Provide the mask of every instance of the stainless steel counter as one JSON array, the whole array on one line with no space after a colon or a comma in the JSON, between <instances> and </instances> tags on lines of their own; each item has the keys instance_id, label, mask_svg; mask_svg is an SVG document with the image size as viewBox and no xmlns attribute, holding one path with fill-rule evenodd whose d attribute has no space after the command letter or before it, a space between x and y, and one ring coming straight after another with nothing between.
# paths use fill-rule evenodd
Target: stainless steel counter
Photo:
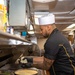
<instances>
[{"instance_id":1,"label":"stainless steel counter","mask_svg":"<svg viewBox=\"0 0 75 75\"><path fill-rule=\"evenodd\" d=\"M19 55L23 53L26 53L25 55L29 55L29 54L27 54L29 46L28 47L26 45L14 45L12 44L11 45L9 44L9 39L20 40L20 41L27 42L27 43L31 43L28 41L20 37L18 37L14 35L13 35L6 33L0 31L0 75L2 75L3 74L4 75L2 72L10 72L10 75L14 75L14 72L16 69L13 68L13 69L10 69L14 65L11 65L12 63L8 63L11 62L12 60L15 61L18 58ZM46 71L40 70L40 69L38 69L38 74L37 75L48 75L46 74ZM17 68L18 70L19 68ZM12 56L11 55L12 55ZM16 56L17 55L17 56ZM2 73L2 74L1 73Z\"/></svg>"},{"instance_id":2,"label":"stainless steel counter","mask_svg":"<svg viewBox=\"0 0 75 75\"><path fill-rule=\"evenodd\" d=\"M0 73L3 72L9 72L11 74L9 75L14 75L14 72L18 69L12 68L14 69L9 69L13 66L9 64L6 65L1 68L0 69ZM36 75L50 75L48 71L35 68L28 68L30 69L38 71L38 74ZM21 69L21 68L20 67L20 69Z\"/></svg>"}]
</instances>

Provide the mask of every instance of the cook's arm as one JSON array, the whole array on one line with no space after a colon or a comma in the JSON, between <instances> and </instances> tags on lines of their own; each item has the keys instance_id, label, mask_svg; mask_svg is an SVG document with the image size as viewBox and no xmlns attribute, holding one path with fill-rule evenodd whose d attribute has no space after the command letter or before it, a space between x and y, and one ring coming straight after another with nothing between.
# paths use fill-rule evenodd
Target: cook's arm
<instances>
[{"instance_id":1,"label":"cook's arm","mask_svg":"<svg viewBox=\"0 0 75 75\"><path fill-rule=\"evenodd\" d=\"M33 61L32 67L33 66L40 69L48 70L51 66L53 64L54 60L51 60L44 57L35 57L34 56Z\"/></svg>"},{"instance_id":2,"label":"cook's arm","mask_svg":"<svg viewBox=\"0 0 75 75\"><path fill-rule=\"evenodd\" d=\"M39 69L41 69L48 70L51 66L53 64L54 60L51 60L44 57L21 57L20 61L21 65L22 63L24 67L29 67L27 68L31 67L35 67Z\"/></svg>"}]
</instances>

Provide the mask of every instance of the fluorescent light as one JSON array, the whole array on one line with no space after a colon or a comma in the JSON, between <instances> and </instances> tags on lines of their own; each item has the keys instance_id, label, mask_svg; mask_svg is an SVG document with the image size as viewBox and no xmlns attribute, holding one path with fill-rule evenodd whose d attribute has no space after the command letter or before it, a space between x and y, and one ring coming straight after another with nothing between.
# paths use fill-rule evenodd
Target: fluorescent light
<instances>
[{"instance_id":1,"label":"fluorescent light","mask_svg":"<svg viewBox=\"0 0 75 75\"><path fill-rule=\"evenodd\" d=\"M57 0L60 1L65 1L63 0Z\"/></svg>"},{"instance_id":2,"label":"fluorescent light","mask_svg":"<svg viewBox=\"0 0 75 75\"><path fill-rule=\"evenodd\" d=\"M38 17L39 18L44 15L36 15L34 16L35 20L35 24L39 25Z\"/></svg>"},{"instance_id":3,"label":"fluorescent light","mask_svg":"<svg viewBox=\"0 0 75 75\"><path fill-rule=\"evenodd\" d=\"M75 27L75 24L73 24L69 26L66 28L71 28Z\"/></svg>"},{"instance_id":4,"label":"fluorescent light","mask_svg":"<svg viewBox=\"0 0 75 75\"><path fill-rule=\"evenodd\" d=\"M35 18L35 24L39 25L39 23L38 18Z\"/></svg>"},{"instance_id":5,"label":"fluorescent light","mask_svg":"<svg viewBox=\"0 0 75 75\"><path fill-rule=\"evenodd\" d=\"M34 12L35 15L45 15L51 13L46 11L44 12Z\"/></svg>"},{"instance_id":6,"label":"fluorescent light","mask_svg":"<svg viewBox=\"0 0 75 75\"><path fill-rule=\"evenodd\" d=\"M0 4L4 5L4 0L0 0Z\"/></svg>"},{"instance_id":7,"label":"fluorescent light","mask_svg":"<svg viewBox=\"0 0 75 75\"><path fill-rule=\"evenodd\" d=\"M34 34L34 31L28 31L28 34Z\"/></svg>"},{"instance_id":8,"label":"fluorescent light","mask_svg":"<svg viewBox=\"0 0 75 75\"><path fill-rule=\"evenodd\" d=\"M39 18L40 17L44 15L34 15L35 18Z\"/></svg>"},{"instance_id":9,"label":"fluorescent light","mask_svg":"<svg viewBox=\"0 0 75 75\"><path fill-rule=\"evenodd\" d=\"M32 1L44 3L55 1L56 0L34 0Z\"/></svg>"},{"instance_id":10,"label":"fluorescent light","mask_svg":"<svg viewBox=\"0 0 75 75\"><path fill-rule=\"evenodd\" d=\"M30 30L33 30L33 26L31 24L30 26Z\"/></svg>"}]
</instances>

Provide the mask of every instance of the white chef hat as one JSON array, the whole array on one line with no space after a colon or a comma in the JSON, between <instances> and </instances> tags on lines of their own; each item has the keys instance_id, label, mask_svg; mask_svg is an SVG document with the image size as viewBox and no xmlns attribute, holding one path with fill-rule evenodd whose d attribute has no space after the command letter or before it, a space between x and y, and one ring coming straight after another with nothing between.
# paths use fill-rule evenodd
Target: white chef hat
<instances>
[{"instance_id":1,"label":"white chef hat","mask_svg":"<svg viewBox=\"0 0 75 75\"><path fill-rule=\"evenodd\" d=\"M53 13L50 13L50 14L43 16L38 19L39 21L39 25L44 25L51 24L55 23L55 17Z\"/></svg>"}]
</instances>

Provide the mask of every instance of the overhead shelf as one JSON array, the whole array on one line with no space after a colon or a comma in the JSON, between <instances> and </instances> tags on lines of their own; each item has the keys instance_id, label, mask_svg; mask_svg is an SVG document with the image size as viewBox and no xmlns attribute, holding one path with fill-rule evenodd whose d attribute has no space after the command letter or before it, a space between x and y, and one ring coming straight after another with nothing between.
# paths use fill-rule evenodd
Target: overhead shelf
<instances>
[{"instance_id":1,"label":"overhead shelf","mask_svg":"<svg viewBox=\"0 0 75 75\"><path fill-rule=\"evenodd\" d=\"M0 31L0 38L12 39L21 41L26 42L30 42L25 39L21 37L18 37L18 36L7 33Z\"/></svg>"}]
</instances>

